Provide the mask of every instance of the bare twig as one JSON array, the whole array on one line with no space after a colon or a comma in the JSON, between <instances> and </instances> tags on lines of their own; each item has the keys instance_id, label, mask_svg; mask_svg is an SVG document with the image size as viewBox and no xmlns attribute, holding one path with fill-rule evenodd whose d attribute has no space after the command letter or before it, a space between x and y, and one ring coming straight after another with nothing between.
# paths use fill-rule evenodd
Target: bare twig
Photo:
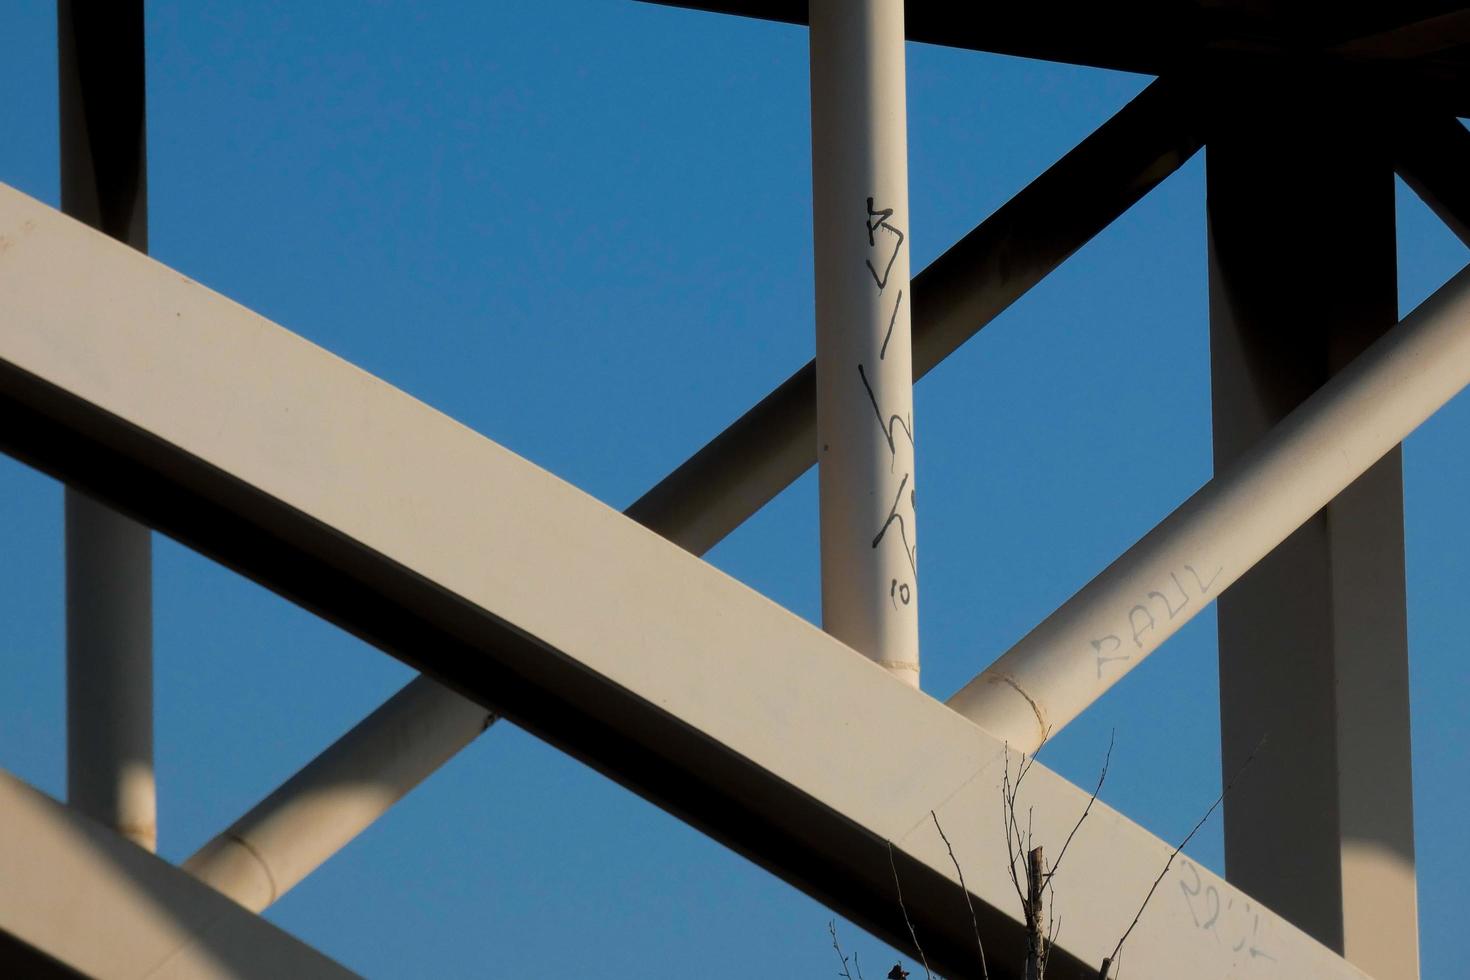
<instances>
[{"instance_id":1,"label":"bare twig","mask_svg":"<svg viewBox=\"0 0 1470 980\"><path fill-rule=\"evenodd\" d=\"M919 942L902 896L902 892L893 852L891 841L886 841L889 859L898 899L898 903L915 948L918 953L925 972L926 980L933 980L932 974L927 963L927 959Z\"/></svg>"},{"instance_id":2,"label":"bare twig","mask_svg":"<svg viewBox=\"0 0 1470 980\"><path fill-rule=\"evenodd\" d=\"M1160 883L1166 875L1174 860L1219 806L1241 775L1250 764L1266 740L1264 736L1237 770L1205 813L1172 852L1150 888L1132 922L1118 942L1112 954L1104 960L1099 974L1100 980L1106 980L1108 971L1112 963L1117 960L1126 940L1136 926Z\"/></svg>"},{"instance_id":3,"label":"bare twig","mask_svg":"<svg viewBox=\"0 0 1470 980\"><path fill-rule=\"evenodd\" d=\"M931 817L947 849L952 862L956 870L970 915L977 945L982 973L982 980L989 980L988 970L984 948L979 929L978 922L969 891L965 883L963 872L954 852L953 848L938 819L935 811L931 809Z\"/></svg>"},{"instance_id":4,"label":"bare twig","mask_svg":"<svg viewBox=\"0 0 1470 980\"><path fill-rule=\"evenodd\" d=\"M840 975L848 980L855 980L849 971L848 964L848 958L844 953L839 943L835 926L835 920L829 920L829 932L832 938L832 945L837 954L842 965Z\"/></svg>"},{"instance_id":5,"label":"bare twig","mask_svg":"<svg viewBox=\"0 0 1470 980\"><path fill-rule=\"evenodd\" d=\"M1111 755L1115 741L1115 729L1110 735L1110 740L1097 784L1083 812L1067 837L1062 846L1055 861L1047 875L1045 884L1049 886L1052 879L1060 867L1074 836L1089 814L1092 807L1096 801L1108 773Z\"/></svg>"},{"instance_id":6,"label":"bare twig","mask_svg":"<svg viewBox=\"0 0 1470 980\"><path fill-rule=\"evenodd\" d=\"M1002 789L1003 828L1005 832L1009 874L1019 902L1024 907L1026 900L1016 869L1018 854L1022 850L1019 838L1019 828L1015 813L1015 801L1014 792L1010 778L1009 753L1008 744L1005 750Z\"/></svg>"},{"instance_id":7,"label":"bare twig","mask_svg":"<svg viewBox=\"0 0 1470 980\"><path fill-rule=\"evenodd\" d=\"M1042 882L1045 876L1045 865L1042 847L1036 847L1027 854L1026 876L1027 880L1027 900L1023 908L1027 937L1027 953L1024 980L1043 980L1048 952L1043 922L1044 893Z\"/></svg>"}]
</instances>

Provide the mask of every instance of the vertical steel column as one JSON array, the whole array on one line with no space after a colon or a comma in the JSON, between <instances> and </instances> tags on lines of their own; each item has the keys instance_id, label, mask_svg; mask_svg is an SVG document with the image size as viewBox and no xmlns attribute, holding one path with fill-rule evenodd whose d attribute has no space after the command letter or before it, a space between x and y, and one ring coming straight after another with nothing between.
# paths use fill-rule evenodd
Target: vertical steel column
<instances>
[{"instance_id":1,"label":"vertical steel column","mask_svg":"<svg viewBox=\"0 0 1470 980\"><path fill-rule=\"evenodd\" d=\"M910 311L904 29L902 0L813 0L810 6L814 240L817 347L816 366L823 620L826 630L913 686L919 685Z\"/></svg>"},{"instance_id":2,"label":"vertical steel column","mask_svg":"<svg viewBox=\"0 0 1470 980\"><path fill-rule=\"evenodd\" d=\"M1418 977L1407 676L1401 456L1397 447L1219 598L1219 621L1223 770L1232 775L1259 744L1256 760L1225 803L1226 877L1371 974L1384 980ZM1328 79L1289 77L1219 91L1219 119L1207 149L1212 367L1216 469L1228 464L1397 319L1393 179L1379 110L1361 94Z\"/></svg>"},{"instance_id":3,"label":"vertical steel column","mask_svg":"<svg viewBox=\"0 0 1470 980\"><path fill-rule=\"evenodd\" d=\"M156 844L156 808L153 765L151 543L149 530L68 488L65 495L66 524L68 801L75 807L151 851ZM58 0L58 30L62 210L141 251L147 251L143 4L140 0L97 4Z\"/></svg>"}]
</instances>

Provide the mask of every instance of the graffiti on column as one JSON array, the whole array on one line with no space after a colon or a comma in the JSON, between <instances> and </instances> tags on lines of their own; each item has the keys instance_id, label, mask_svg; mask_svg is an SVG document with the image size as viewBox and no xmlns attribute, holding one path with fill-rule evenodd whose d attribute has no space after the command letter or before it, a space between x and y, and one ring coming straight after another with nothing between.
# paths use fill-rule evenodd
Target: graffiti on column
<instances>
[{"instance_id":1,"label":"graffiti on column","mask_svg":"<svg viewBox=\"0 0 1470 980\"><path fill-rule=\"evenodd\" d=\"M889 541L902 548L909 568L907 579L892 578L889 594L894 609L912 604L917 589L916 546L914 542L913 430L911 413L902 414L886 411L880 402L868 364L858 363L858 375L890 454L890 474L897 479L897 487L891 491L892 502L885 520L872 538L871 547L877 549ZM874 197L866 199L866 230L869 253L864 263L881 297L887 290L891 273L905 241L904 231L892 223L894 209L875 207ZM896 287L888 326L878 354L879 362L885 359L904 299L904 290Z\"/></svg>"}]
</instances>

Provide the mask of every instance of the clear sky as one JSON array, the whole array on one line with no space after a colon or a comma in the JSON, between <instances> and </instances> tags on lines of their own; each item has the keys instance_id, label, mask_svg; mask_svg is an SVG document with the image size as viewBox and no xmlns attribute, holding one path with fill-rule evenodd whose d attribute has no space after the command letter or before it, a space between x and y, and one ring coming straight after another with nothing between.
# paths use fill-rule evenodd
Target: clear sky
<instances>
[{"instance_id":1,"label":"clear sky","mask_svg":"<svg viewBox=\"0 0 1470 980\"><path fill-rule=\"evenodd\" d=\"M813 354L806 32L802 29L609 0L479 4L159 2L147 4L151 244L158 259L358 364L613 505L624 507ZM1208 479L1211 473L1202 153L929 376L916 390L925 689L946 698ZM272 909L269 918L350 967L373 976L827 977L834 968L825 908L560 753L501 723ZM407 667L168 540L156 539L156 695L161 854L181 860L407 681ZM1470 579L1470 402L1462 395L1412 437L1405 451L1416 824L1425 976L1453 975L1470 857L1462 822L1470 801L1463 583ZM910 44L911 239L917 271L1141 90L1149 78ZM1090 785L1112 729L1118 738L1104 799L1164 838L1180 838L1220 790L1214 614L1200 616L1048 747L1045 763ZM0 457L0 764L58 797L64 790L61 490L55 482ZM12 0L1 14L0 180L57 204L55 6L46 0ZM815 476L811 473L713 552L709 560L802 615L819 620ZM1401 306L1406 312L1468 260L1466 250L1399 185ZM1203 864L1223 868L1218 817L1190 847ZM875 966L893 954L849 926L844 942Z\"/></svg>"}]
</instances>

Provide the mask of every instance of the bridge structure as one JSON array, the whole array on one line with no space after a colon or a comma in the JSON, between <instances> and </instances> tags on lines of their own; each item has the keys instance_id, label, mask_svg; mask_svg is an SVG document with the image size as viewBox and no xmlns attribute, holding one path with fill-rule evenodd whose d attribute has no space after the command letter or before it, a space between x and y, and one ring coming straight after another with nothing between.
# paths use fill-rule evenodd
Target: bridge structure
<instances>
[{"instance_id":1,"label":"bridge structure","mask_svg":"<svg viewBox=\"0 0 1470 980\"><path fill-rule=\"evenodd\" d=\"M980 852L1007 836L1001 798L1016 767L1212 602L1219 605L1223 778L1251 768L1225 801L1226 873L1210 871L1040 764L1030 770L1019 800L1038 839L1064 841L1085 813L1089 824L1066 850L1068 886L1050 899L1066 927L1050 955L1049 977L1095 977L1118 948L1119 912L1162 881L1175 900L1149 905L1128 939L1128 977L1417 977L1418 955L1408 716L1401 440L1470 382L1470 272L1460 273L1402 321L1396 316L1393 174L1470 244L1470 136L1455 118L1470 111L1470 9L1444 3L1364 3L1309 10L1266 0L1020 5L980 12L936 2L740 0L682 5L811 25L817 356L621 513L301 337L148 258L142 4L59 3L62 211L0 187L0 447L67 484L68 800L63 805L12 777L0 778L0 954L34 972L112 976L341 976L347 971L258 916L500 717L511 719L949 976L978 976L977 938L996 978L1027 972L1023 896L1004 872L961 871L950 851ZM1008 651L943 700L921 689L910 386L1206 146L1215 477ZM286 596L423 673L178 867L155 857L148 534L159 530ZM904 39L1155 74L1144 92L925 269L908 269ZM820 465L824 632L708 566L700 557L813 465ZM807 709L812 691L846 704L860 725Z\"/></svg>"}]
</instances>

